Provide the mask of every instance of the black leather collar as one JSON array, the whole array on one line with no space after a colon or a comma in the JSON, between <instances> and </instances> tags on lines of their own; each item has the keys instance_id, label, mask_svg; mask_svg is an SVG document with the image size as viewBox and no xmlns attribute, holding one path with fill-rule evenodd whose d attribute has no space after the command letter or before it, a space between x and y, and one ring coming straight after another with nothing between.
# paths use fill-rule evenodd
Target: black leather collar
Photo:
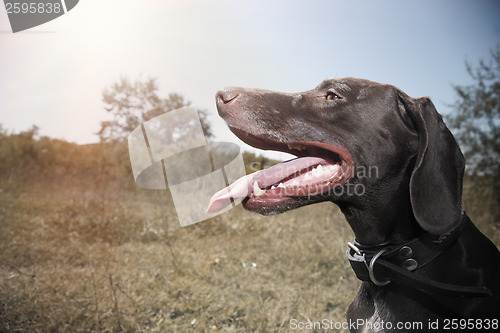
<instances>
[{"instance_id":1,"label":"black leather collar","mask_svg":"<svg viewBox=\"0 0 500 333\"><path fill-rule=\"evenodd\" d=\"M378 286L382 287L392 282L428 292L436 293L444 296L463 297L482 297L491 296L491 292L486 287L478 286L463 286L439 282L418 274L418 270L426 265L450 248L456 241L467 223L472 223L464 212L460 223L452 232L437 236L426 232L422 236L400 244L391 244L387 243L374 246L366 246L355 241L348 244L347 257L358 279L367 282L372 282Z\"/></svg>"}]
</instances>

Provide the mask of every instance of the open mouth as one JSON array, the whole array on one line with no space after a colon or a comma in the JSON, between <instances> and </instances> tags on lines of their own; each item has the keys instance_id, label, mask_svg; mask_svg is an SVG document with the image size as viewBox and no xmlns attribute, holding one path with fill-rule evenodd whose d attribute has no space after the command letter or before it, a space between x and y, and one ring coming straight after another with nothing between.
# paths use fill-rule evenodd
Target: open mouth
<instances>
[{"instance_id":1,"label":"open mouth","mask_svg":"<svg viewBox=\"0 0 500 333\"><path fill-rule=\"evenodd\" d=\"M207 213L215 213L230 204L232 200L239 198L245 198L244 204L247 209L256 211L280 206L293 199L310 198L326 194L334 190L336 186L343 184L350 178L353 168L353 162L351 154L346 150L337 146L316 142L299 142L281 143L260 138L238 129L231 127L232 131L241 139L254 147L267 150L274 150L289 153L298 157L242 177L229 186L216 193L212 198L207 209Z\"/></svg>"}]
</instances>

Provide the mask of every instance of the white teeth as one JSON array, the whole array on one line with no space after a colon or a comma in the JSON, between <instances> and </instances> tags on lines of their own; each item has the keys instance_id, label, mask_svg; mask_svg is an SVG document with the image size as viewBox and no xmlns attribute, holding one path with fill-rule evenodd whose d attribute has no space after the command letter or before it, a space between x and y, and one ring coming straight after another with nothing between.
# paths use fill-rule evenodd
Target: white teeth
<instances>
[{"instance_id":1,"label":"white teeth","mask_svg":"<svg viewBox=\"0 0 500 333\"><path fill-rule=\"evenodd\" d=\"M258 197L259 196L261 196L265 191L259 188L257 181L255 181L253 185L253 194Z\"/></svg>"},{"instance_id":2,"label":"white teeth","mask_svg":"<svg viewBox=\"0 0 500 333\"><path fill-rule=\"evenodd\" d=\"M331 182L333 178L340 172L340 166L335 164L336 165L318 165L306 173L301 175L295 179L291 179L286 181L286 185L280 183L277 185L272 185L270 190L273 190L281 188L302 186L302 182L305 182L304 186L310 186L312 182L317 182L329 180ZM264 194L267 191L260 188L256 180L253 184L253 191L252 195L258 197Z\"/></svg>"},{"instance_id":3,"label":"white teeth","mask_svg":"<svg viewBox=\"0 0 500 333\"><path fill-rule=\"evenodd\" d=\"M281 188L302 186L310 186L312 182L331 181L338 174L341 169L339 165L318 165L306 173L304 173L297 177L286 181L286 186L282 183L275 185L271 186L270 190L273 190ZM254 181L253 188L253 195L260 196L267 191L260 189L258 183Z\"/></svg>"},{"instance_id":4,"label":"white teeth","mask_svg":"<svg viewBox=\"0 0 500 333\"><path fill-rule=\"evenodd\" d=\"M320 177L324 174L324 170L322 166L323 165L320 165L316 168L317 176Z\"/></svg>"},{"instance_id":5,"label":"white teeth","mask_svg":"<svg viewBox=\"0 0 500 333\"><path fill-rule=\"evenodd\" d=\"M325 166L319 165L315 168L314 168L308 172L303 176L303 180L306 181L310 180L314 178L319 178L327 176L330 177L336 174L338 171L340 167L337 165L329 165Z\"/></svg>"},{"instance_id":6,"label":"white teeth","mask_svg":"<svg viewBox=\"0 0 500 333\"><path fill-rule=\"evenodd\" d=\"M318 178L322 176L324 174L324 170L322 166L320 165L317 166L317 167L311 170L311 173L313 177L318 177Z\"/></svg>"}]
</instances>

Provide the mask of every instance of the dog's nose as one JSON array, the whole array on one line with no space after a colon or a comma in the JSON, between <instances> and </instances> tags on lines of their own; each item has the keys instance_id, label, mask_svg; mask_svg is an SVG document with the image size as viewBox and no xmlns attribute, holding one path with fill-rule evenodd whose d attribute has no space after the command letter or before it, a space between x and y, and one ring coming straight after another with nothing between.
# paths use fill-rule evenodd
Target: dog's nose
<instances>
[{"instance_id":1,"label":"dog's nose","mask_svg":"<svg viewBox=\"0 0 500 333\"><path fill-rule=\"evenodd\" d=\"M217 92L216 97L216 102L219 103L227 104L236 99L239 95L237 88L229 87L230 88L225 88Z\"/></svg>"}]
</instances>

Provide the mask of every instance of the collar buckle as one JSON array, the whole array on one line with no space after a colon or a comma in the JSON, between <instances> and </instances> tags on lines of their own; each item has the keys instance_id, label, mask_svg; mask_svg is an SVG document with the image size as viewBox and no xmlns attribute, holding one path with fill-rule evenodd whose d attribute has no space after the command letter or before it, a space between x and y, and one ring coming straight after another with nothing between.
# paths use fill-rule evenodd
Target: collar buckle
<instances>
[{"instance_id":1,"label":"collar buckle","mask_svg":"<svg viewBox=\"0 0 500 333\"><path fill-rule=\"evenodd\" d=\"M356 245L351 242L348 242L348 247L352 249L358 256L362 257L362 260L368 272L370 280L376 285L379 286L383 286L387 285L391 282L390 280L384 281L380 281L376 279L374 272L374 266L376 262L387 250L387 248L382 249L373 256L369 262L367 262L366 255L366 253L362 252Z\"/></svg>"},{"instance_id":2,"label":"collar buckle","mask_svg":"<svg viewBox=\"0 0 500 333\"><path fill-rule=\"evenodd\" d=\"M364 256L364 255L358 247L351 242L348 242L348 247L355 251L355 253L359 255L360 256Z\"/></svg>"},{"instance_id":3,"label":"collar buckle","mask_svg":"<svg viewBox=\"0 0 500 333\"><path fill-rule=\"evenodd\" d=\"M371 259L369 265L367 266L369 274L370 280L376 285L381 287L387 285L392 282L391 281L391 280L384 281L380 281L375 278L374 271L373 271L375 263L379 257L383 255L384 252L386 252L386 249L382 249ZM365 261L365 265L367 265L366 260Z\"/></svg>"}]
</instances>

